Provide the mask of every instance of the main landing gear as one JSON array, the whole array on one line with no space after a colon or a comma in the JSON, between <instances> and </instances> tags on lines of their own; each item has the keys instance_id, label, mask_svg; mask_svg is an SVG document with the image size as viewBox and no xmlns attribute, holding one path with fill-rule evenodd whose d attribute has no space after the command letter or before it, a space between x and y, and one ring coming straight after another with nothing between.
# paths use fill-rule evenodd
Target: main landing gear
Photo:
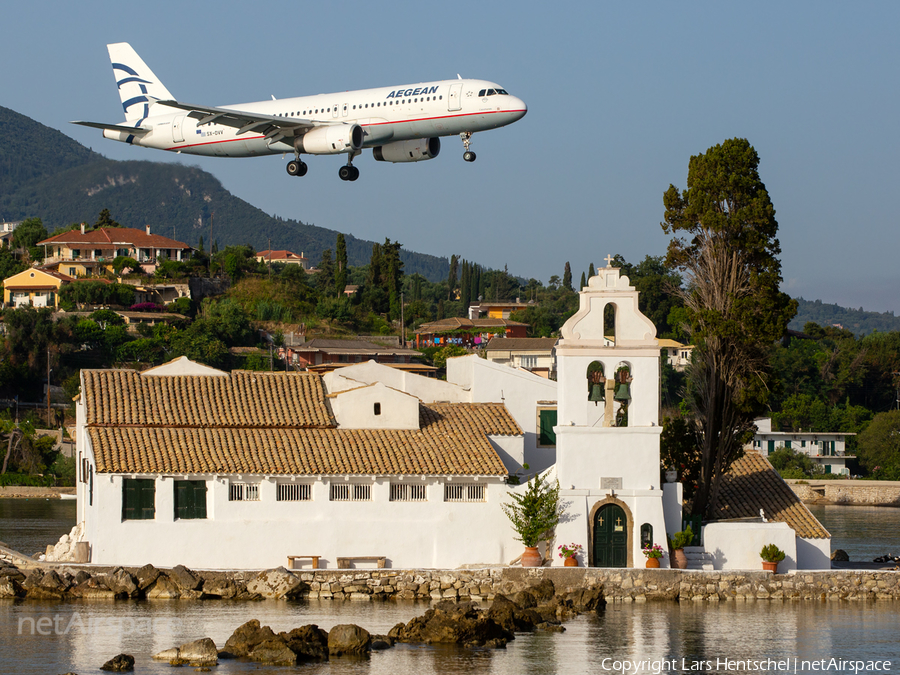
<instances>
[{"instance_id":1,"label":"main landing gear","mask_svg":"<svg viewBox=\"0 0 900 675\"><path fill-rule=\"evenodd\" d=\"M463 132L459 134L465 148L465 150L463 157L465 161L470 162L474 162L476 158L476 154L469 149L471 140L472 132Z\"/></svg>"},{"instance_id":2,"label":"main landing gear","mask_svg":"<svg viewBox=\"0 0 900 675\"><path fill-rule=\"evenodd\" d=\"M359 170L352 163L354 157L354 153L348 153L348 160L346 165L342 166L339 170L339 176L342 181L356 181L359 177ZM355 154L362 154L358 152Z\"/></svg>"},{"instance_id":3,"label":"main landing gear","mask_svg":"<svg viewBox=\"0 0 900 675\"><path fill-rule=\"evenodd\" d=\"M292 176L305 176L308 170L308 165L301 160L297 159L288 162L286 168L288 174Z\"/></svg>"}]
</instances>

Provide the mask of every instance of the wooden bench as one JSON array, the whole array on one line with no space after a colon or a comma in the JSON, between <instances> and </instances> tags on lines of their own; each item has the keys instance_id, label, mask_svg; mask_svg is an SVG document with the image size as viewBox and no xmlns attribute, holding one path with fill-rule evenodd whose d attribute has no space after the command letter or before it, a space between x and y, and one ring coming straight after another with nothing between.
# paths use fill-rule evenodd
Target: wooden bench
<instances>
[{"instance_id":1,"label":"wooden bench","mask_svg":"<svg viewBox=\"0 0 900 675\"><path fill-rule=\"evenodd\" d=\"M339 569L350 569L351 561L376 562L378 568L385 568L386 557L382 556L353 556L351 557L337 557L337 564Z\"/></svg>"},{"instance_id":2,"label":"wooden bench","mask_svg":"<svg viewBox=\"0 0 900 675\"><path fill-rule=\"evenodd\" d=\"M321 556L315 555L298 555L294 556L288 556L288 570L297 569L294 565L294 561L298 559L311 559L312 563L312 569L319 569L318 562Z\"/></svg>"}]
</instances>

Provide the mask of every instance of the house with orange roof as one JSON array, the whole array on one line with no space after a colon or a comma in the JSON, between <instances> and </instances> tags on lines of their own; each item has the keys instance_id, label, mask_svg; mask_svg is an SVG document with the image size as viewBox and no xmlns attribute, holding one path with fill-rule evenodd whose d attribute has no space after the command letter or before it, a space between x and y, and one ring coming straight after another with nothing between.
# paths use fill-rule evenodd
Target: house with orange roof
<instances>
[{"instance_id":1,"label":"house with orange roof","mask_svg":"<svg viewBox=\"0 0 900 675\"><path fill-rule=\"evenodd\" d=\"M309 262L302 252L299 256L291 251L285 250L270 250L266 250L257 252L256 257L257 261L263 263L275 263L299 265L305 270L309 270Z\"/></svg>"},{"instance_id":2,"label":"house with orange roof","mask_svg":"<svg viewBox=\"0 0 900 675\"><path fill-rule=\"evenodd\" d=\"M26 306L59 308L59 293L63 285L73 282L75 279L69 276L52 270L36 268L30 268L3 280L4 295L3 300L6 307L19 307Z\"/></svg>"},{"instance_id":3,"label":"house with orange roof","mask_svg":"<svg viewBox=\"0 0 900 675\"><path fill-rule=\"evenodd\" d=\"M162 260L184 261L190 257L192 249L188 244L164 236L151 233L149 224L144 230L129 228L99 228L88 231L83 223L80 229L71 230L38 242L38 246L43 246L45 253L44 266L53 268L70 276L95 276L99 268L111 269L114 258L121 256L131 257L137 261L145 273L153 273Z\"/></svg>"}]
</instances>

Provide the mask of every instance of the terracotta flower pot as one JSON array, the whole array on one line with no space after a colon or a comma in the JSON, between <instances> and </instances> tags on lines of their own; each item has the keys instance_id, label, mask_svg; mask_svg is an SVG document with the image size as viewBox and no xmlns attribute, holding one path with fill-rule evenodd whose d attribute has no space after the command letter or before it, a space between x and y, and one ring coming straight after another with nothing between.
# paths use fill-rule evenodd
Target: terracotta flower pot
<instances>
[{"instance_id":1,"label":"terracotta flower pot","mask_svg":"<svg viewBox=\"0 0 900 675\"><path fill-rule=\"evenodd\" d=\"M578 561L576 556L572 556L564 559L564 566L569 567L578 567Z\"/></svg>"},{"instance_id":2,"label":"terracotta flower pot","mask_svg":"<svg viewBox=\"0 0 900 675\"><path fill-rule=\"evenodd\" d=\"M762 563L764 571L769 571L775 573L777 573L778 562L771 562L763 561Z\"/></svg>"},{"instance_id":3,"label":"terracotta flower pot","mask_svg":"<svg viewBox=\"0 0 900 675\"><path fill-rule=\"evenodd\" d=\"M521 559L521 563L522 567L540 567L542 563L542 558L537 547L526 547Z\"/></svg>"},{"instance_id":4,"label":"terracotta flower pot","mask_svg":"<svg viewBox=\"0 0 900 675\"><path fill-rule=\"evenodd\" d=\"M672 554L670 558L672 567L678 569L687 569L688 563L686 555L683 549L677 549L672 552Z\"/></svg>"},{"instance_id":5,"label":"terracotta flower pot","mask_svg":"<svg viewBox=\"0 0 900 675\"><path fill-rule=\"evenodd\" d=\"M648 558L646 562L646 568L660 568L660 560L657 558Z\"/></svg>"}]
</instances>

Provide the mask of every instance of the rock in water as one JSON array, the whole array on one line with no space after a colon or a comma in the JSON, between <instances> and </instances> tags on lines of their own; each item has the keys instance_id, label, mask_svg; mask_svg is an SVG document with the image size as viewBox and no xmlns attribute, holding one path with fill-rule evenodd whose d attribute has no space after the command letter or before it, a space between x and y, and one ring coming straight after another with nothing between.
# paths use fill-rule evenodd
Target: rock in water
<instances>
[{"instance_id":1,"label":"rock in water","mask_svg":"<svg viewBox=\"0 0 900 675\"><path fill-rule=\"evenodd\" d=\"M255 646L247 655L251 660L263 663L275 665L296 665L297 661L297 654L292 651L288 646L285 640L278 636L265 641Z\"/></svg>"},{"instance_id":2,"label":"rock in water","mask_svg":"<svg viewBox=\"0 0 900 675\"><path fill-rule=\"evenodd\" d=\"M153 656L154 659L168 661L173 665L181 665L185 663L197 667L217 665L218 652L214 641L210 638L204 638L193 642L184 644L178 647L163 651Z\"/></svg>"},{"instance_id":3,"label":"rock in water","mask_svg":"<svg viewBox=\"0 0 900 675\"><path fill-rule=\"evenodd\" d=\"M104 671L119 672L128 672L134 670L134 657L127 654L119 654L112 659L106 662L100 669Z\"/></svg>"},{"instance_id":4,"label":"rock in water","mask_svg":"<svg viewBox=\"0 0 900 675\"><path fill-rule=\"evenodd\" d=\"M224 647L223 651L235 657L241 657L246 656L258 645L277 636L268 626L261 627L259 621L255 619L240 626L228 639Z\"/></svg>"},{"instance_id":5,"label":"rock in water","mask_svg":"<svg viewBox=\"0 0 900 675\"><path fill-rule=\"evenodd\" d=\"M834 561L845 562L849 562L849 556L845 550L841 549L837 549L832 553L831 560Z\"/></svg>"},{"instance_id":6,"label":"rock in water","mask_svg":"<svg viewBox=\"0 0 900 675\"><path fill-rule=\"evenodd\" d=\"M333 656L350 655L362 655L368 652L371 644L371 636L369 632L359 626L351 624L334 626L328 634L328 653Z\"/></svg>"}]
</instances>

